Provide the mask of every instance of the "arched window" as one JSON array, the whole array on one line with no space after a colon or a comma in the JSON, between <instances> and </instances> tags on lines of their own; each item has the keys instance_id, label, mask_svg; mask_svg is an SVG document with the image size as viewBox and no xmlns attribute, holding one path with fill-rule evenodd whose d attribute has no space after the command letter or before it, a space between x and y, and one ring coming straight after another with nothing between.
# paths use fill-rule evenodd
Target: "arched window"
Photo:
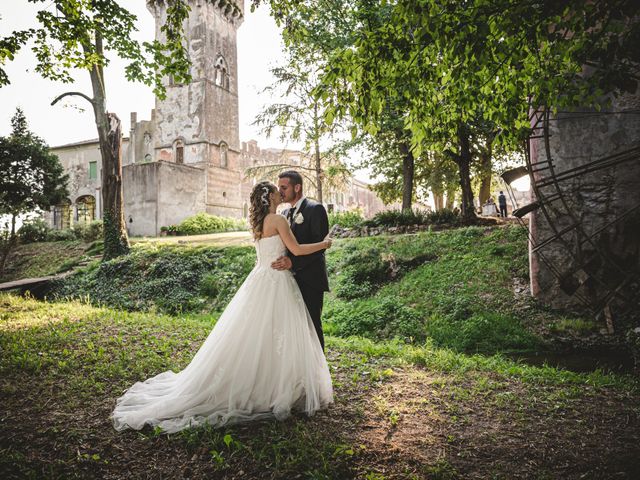
<instances>
[{"instance_id":1,"label":"arched window","mask_svg":"<svg viewBox=\"0 0 640 480\"><path fill-rule=\"evenodd\" d=\"M89 223L95 219L95 211L96 201L94 197L90 195L80 196L76 201L77 213L77 222L82 223Z\"/></svg>"},{"instance_id":2,"label":"arched window","mask_svg":"<svg viewBox=\"0 0 640 480\"><path fill-rule=\"evenodd\" d=\"M228 146L225 142L221 142L219 146L220 150L220 166L224 168L228 168Z\"/></svg>"},{"instance_id":3,"label":"arched window","mask_svg":"<svg viewBox=\"0 0 640 480\"><path fill-rule=\"evenodd\" d=\"M220 87L224 88L228 90L230 82L229 77L230 79L229 70L226 61L222 55L219 55L216 60L214 65L215 71L215 84Z\"/></svg>"},{"instance_id":4,"label":"arched window","mask_svg":"<svg viewBox=\"0 0 640 480\"><path fill-rule=\"evenodd\" d=\"M71 201L69 199L65 199L58 205L54 206L53 211L53 220L55 229L67 229L71 227L72 213Z\"/></svg>"},{"instance_id":5,"label":"arched window","mask_svg":"<svg viewBox=\"0 0 640 480\"><path fill-rule=\"evenodd\" d=\"M179 139L174 142L174 153L175 163L179 164L183 164L184 162L184 141L181 139Z\"/></svg>"}]
</instances>

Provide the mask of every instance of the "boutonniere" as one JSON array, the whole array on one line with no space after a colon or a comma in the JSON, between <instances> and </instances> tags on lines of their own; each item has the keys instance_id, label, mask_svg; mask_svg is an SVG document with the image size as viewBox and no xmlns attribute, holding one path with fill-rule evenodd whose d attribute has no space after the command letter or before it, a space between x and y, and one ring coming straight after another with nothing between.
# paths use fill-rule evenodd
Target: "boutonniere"
<instances>
[{"instance_id":1,"label":"boutonniere","mask_svg":"<svg viewBox=\"0 0 640 480\"><path fill-rule=\"evenodd\" d=\"M298 212L294 217L294 223L298 225L302 224L304 222L304 218L300 212Z\"/></svg>"}]
</instances>

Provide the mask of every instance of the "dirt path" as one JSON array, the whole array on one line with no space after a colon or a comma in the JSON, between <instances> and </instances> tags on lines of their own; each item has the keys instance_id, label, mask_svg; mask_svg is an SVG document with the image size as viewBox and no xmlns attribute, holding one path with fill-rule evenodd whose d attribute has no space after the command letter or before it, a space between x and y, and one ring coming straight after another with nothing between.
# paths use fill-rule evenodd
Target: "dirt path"
<instances>
[{"instance_id":1,"label":"dirt path","mask_svg":"<svg viewBox=\"0 0 640 480\"><path fill-rule=\"evenodd\" d=\"M196 246L221 246L250 245L252 242L251 234L247 231L241 231L239 232L230 232L210 234L182 236L150 237L139 238L139 237L130 238L131 244L155 242L163 244L182 244Z\"/></svg>"}]
</instances>

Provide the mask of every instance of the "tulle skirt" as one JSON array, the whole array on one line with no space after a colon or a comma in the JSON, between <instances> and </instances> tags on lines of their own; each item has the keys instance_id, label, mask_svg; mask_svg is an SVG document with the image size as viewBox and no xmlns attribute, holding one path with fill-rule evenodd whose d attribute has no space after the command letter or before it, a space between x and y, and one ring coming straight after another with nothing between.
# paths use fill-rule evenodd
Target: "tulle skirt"
<instances>
[{"instance_id":1,"label":"tulle skirt","mask_svg":"<svg viewBox=\"0 0 640 480\"><path fill-rule=\"evenodd\" d=\"M290 415L291 409L298 409L310 415L333 402L333 394L329 370L311 319L296 283L290 272L257 266L248 276L189 365L178 373L167 371L134 385L119 399L111 417L116 430L140 429L146 424L159 427L169 433L206 423L216 426L271 417L283 419Z\"/></svg>"}]
</instances>

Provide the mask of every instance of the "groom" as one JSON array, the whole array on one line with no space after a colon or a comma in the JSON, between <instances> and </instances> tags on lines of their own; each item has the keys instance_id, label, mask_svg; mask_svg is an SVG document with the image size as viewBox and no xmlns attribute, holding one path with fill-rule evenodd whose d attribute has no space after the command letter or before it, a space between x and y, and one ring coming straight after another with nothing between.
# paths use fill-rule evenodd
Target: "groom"
<instances>
[{"instance_id":1,"label":"groom","mask_svg":"<svg viewBox=\"0 0 640 480\"><path fill-rule=\"evenodd\" d=\"M298 172L290 170L279 174L278 187L283 201L293 206L283 212L287 218L298 243L303 244L321 242L327 235L329 231L327 214L323 205L315 202L304 197L303 192L302 177ZM310 255L302 256L296 256L288 252L286 256L280 257L270 265L277 270L292 270L303 298L311 317L323 350L324 342L321 320L324 292L329 290L324 250Z\"/></svg>"}]
</instances>

